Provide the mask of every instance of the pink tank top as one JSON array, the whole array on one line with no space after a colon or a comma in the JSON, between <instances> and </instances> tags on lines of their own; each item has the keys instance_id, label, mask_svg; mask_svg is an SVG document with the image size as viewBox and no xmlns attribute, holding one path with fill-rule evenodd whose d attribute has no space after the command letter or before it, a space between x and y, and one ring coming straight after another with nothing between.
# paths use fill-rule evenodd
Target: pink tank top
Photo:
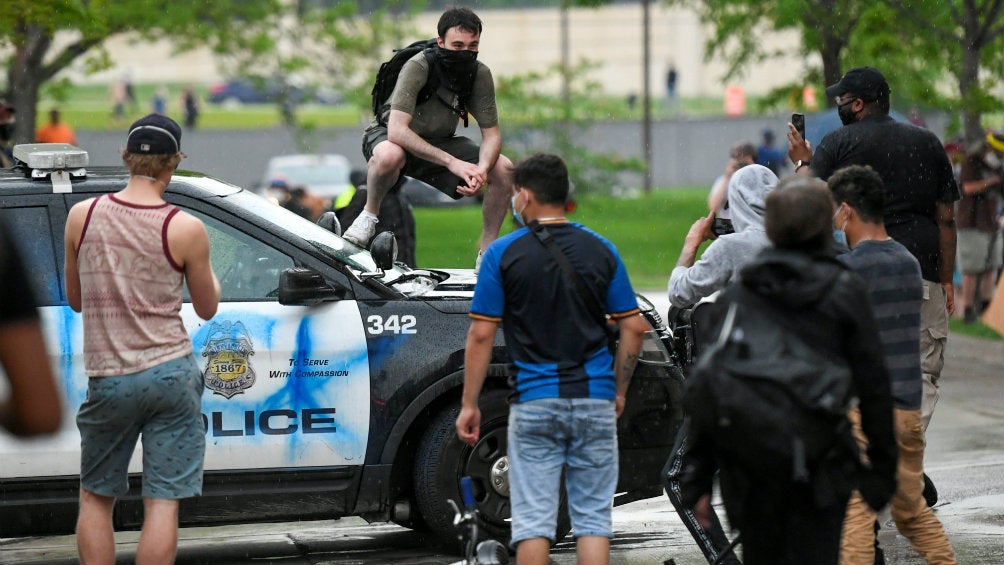
<instances>
[{"instance_id":1,"label":"pink tank top","mask_svg":"<svg viewBox=\"0 0 1004 565\"><path fill-rule=\"evenodd\" d=\"M85 371L88 376L117 376L135 373L192 352L193 347L180 316L184 272L169 255L166 228L178 209L171 205L143 206L124 202L111 195L98 197L93 203L86 218L77 255L81 283L84 332Z\"/></svg>"}]
</instances>

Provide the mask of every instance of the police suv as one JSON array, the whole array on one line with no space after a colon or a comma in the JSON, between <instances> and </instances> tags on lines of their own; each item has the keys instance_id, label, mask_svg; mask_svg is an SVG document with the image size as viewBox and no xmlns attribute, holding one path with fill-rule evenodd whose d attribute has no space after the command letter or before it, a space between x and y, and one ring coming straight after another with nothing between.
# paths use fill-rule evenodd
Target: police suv
<instances>
[{"instance_id":1,"label":"police suv","mask_svg":"<svg viewBox=\"0 0 1004 565\"><path fill-rule=\"evenodd\" d=\"M203 422L207 438L203 495L180 504L182 526L336 518L350 515L430 530L444 540L456 540L449 499L460 501L460 477L471 476L484 535L506 540L509 514L506 448L508 378L512 373L500 331L481 402L483 418L481 440L472 448L456 439L454 427L463 379L464 349L475 279L471 270L413 269L392 262L393 235L381 235L369 251L353 246L328 229L308 221L244 189L200 174L178 171L167 188L164 199L203 220L209 234L212 264L223 291L218 314L208 322L198 318L187 300L180 311L204 373ZM65 399L65 427L52 437L27 441L0 433L0 538L73 532L77 510L80 438L73 419L86 394L81 316L68 307L63 284L63 231L68 209L81 200L124 188L129 172L121 167L87 167L87 153L70 145L17 145L15 168L0 170L0 214L14 236L34 284L49 351ZM661 494L660 469L669 453L679 421L682 376L668 348L672 337L650 303L638 297L650 326L630 389L625 413L619 421L620 471L617 504ZM131 462L130 493L119 502L115 516L117 529L137 528L142 522L139 448Z\"/></svg>"}]
</instances>

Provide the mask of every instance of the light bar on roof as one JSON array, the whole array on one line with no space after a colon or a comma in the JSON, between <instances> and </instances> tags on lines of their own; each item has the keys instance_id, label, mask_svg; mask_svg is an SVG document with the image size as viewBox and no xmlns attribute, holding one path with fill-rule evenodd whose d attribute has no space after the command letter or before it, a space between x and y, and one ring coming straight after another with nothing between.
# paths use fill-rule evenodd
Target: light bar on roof
<instances>
[{"instance_id":1,"label":"light bar on roof","mask_svg":"<svg viewBox=\"0 0 1004 565\"><path fill-rule=\"evenodd\" d=\"M79 169L87 166L89 158L87 151L69 144L47 143L37 143L35 144L19 144L14 146L13 151L14 158L34 170L52 170Z\"/></svg>"}]
</instances>

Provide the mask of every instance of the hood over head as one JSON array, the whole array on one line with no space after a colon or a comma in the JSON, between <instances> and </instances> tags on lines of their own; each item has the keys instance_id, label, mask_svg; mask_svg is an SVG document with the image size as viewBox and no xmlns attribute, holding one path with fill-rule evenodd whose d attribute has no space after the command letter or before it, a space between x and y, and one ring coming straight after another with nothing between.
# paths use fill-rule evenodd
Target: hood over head
<instances>
[{"instance_id":1,"label":"hood over head","mask_svg":"<svg viewBox=\"0 0 1004 565\"><path fill-rule=\"evenodd\" d=\"M773 301L778 301L792 308L800 309L817 303L827 296L837 279L846 267L830 255L811 255L801 252L771 248L765 250L751 263L744 268L741 273L742 284L753 292Z\"/></svg>"},{"instance_id":2,"label":"hood over head","mask_svg":"<svg viewBox=\"0 0 1004 565\"><path fill-rule=\"evenodd\" d=\"M769 168L756 164L752 164L741 168L732 175L728 187L728 204L733 226L736 232L741 232L751 227L762 229L765 210L765 203L767 195L777 186L778 178Z\"/></svg>"}]
</instances>

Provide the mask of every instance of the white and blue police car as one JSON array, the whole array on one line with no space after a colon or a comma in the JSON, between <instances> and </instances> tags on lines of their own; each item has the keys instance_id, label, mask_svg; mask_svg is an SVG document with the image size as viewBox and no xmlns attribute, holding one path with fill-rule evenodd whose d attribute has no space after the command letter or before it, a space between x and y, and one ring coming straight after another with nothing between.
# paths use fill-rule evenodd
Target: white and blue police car
<instances>
[{"instance_id":1,"label":"white and blue police car","mask_svg":"<svg viewBox=\"0 0 1004 565\"><path fill-rule=\"evenodd\" d=\"M203 496L183 501L179 519L183 526L336 518L350 515L427 529L448 542L456 539L449 499L460 500L460 477L472 476L483 535L507 540L509 514L506 447L509 360L499 331L482 403L483 427L480 442L472 448L456 439L454 428L463 376L464 349L475 278L470 270L413 269L393 264L389 249L371 253L247 190L197 173L177 171L164 198L202 220L210 236L212 265L223 287L219 312L208 322L198 318L187 301L181 311L204 374L203 418L207 439ZM15 168L0 170L0 215L11 230L33 281L51 358L65 401L65 424L58 434L29 441L0 433L0 538L73 532L77 510L80 437L73 421L87 390L82 354L82 319L67 305L63 282L63 232L68 209L78 201L125 187L129 173L122 167L88 167L86 152L70 145L19 145ZM650 325L623 417L619 420L620 470L617 504L661 494L660 470L670 451L681 416L682 375L670 351L671 335L648 301L638 297ZM142 519L139 477L141 451L135 452L129 494L120 500L115 517L117 529L138 528Z\"/></svg>"}]
</instances>

